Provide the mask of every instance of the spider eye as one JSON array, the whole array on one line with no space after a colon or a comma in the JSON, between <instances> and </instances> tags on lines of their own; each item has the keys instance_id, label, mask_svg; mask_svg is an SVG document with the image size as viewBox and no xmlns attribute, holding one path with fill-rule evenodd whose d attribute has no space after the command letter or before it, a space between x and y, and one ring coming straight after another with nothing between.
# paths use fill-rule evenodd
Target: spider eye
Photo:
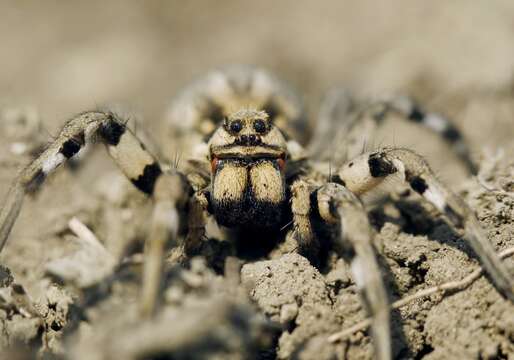
<instances>
[{"instance_id":1,"label":"spider eye","mask_svg":"<svg viewBox=\"0 0 514 360\"><path fill-rule=\"evenodd\" d=\"M263 119L258 119L253 122L253 126L256 132L263 134L266 130L266 124Z\"/></svg>"},{"instance_id":2,"label":"spider eye","mask_svg":"<svg viewBox=\"0 0 514 360\"><path fill-rule=\"evenodd\" d=\"M219 159L215 157L213 157L211 161L211 172L214 174L216 171L219 163Z\"/></svg>"},{"instance_id":3,"label":"spider eye","mask_svg":"<svg viewBox=\"0 0 514 360\"><path fill-rule=\"evenodd\" d=\"M235 120L230 123L230 130L235 133L237 133L241 131L243 127L241 120Z\"/></svg>"}]
</instances>

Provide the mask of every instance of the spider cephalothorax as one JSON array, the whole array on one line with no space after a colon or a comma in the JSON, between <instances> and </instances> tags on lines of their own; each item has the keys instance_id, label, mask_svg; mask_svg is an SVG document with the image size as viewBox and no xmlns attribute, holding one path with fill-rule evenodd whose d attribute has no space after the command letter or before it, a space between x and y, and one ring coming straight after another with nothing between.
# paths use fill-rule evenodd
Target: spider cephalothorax
<instances>
[{"instance_id":1,"label":"spider cephalothorax","mask_svg":"<svg viewBox=\"0 0 514 360\"><path fill-rule=\"evenodd\" d=\"M209 154L211 165L211 184L210 199L216 220L222 225L228 226L259 227L269 228L278 226L281 222L286 198L285 175L285 163L287 155L287 144L279 129L272 124L266 112L249 109L245 109L229 115L222 125L215 131L209 142Z\"/></svg>"},{"instance_id":2,"label":"spider cephalothorax","mask_svg":"<svg viewBox=\"0 0 514 360\"><path fill-rule=\"evenodd\" d=\"M182 241L184 258L202 251L208 217L214 218L219 225L253 230L258 235L279 228L278 234L295 238L299 251L315 249L324 232L314 231L313 227L326 226L346 251L337 254L350 263L354 279L372 316L372 326L377 358L391 359L389 319L389 308L382 278L372 245L373 231L364 207L358 197L372 190L388 177L399 177L405 184L431 204L457 229L464 233L499 292L514 302L514 286L508 271L496 254L473 213L466 203L439 181L423 158L412 150L386 147L358 155L354 150L362 147L382 118L391 113L435 131L446 140L473 173L476 169L463 138L449 120L437 114L425 113L407 98L391 98L381 103L379 117L368 102L357 105L341 91L332 92L323 103L313 135L308 133L303 108L294 91L262 69L247 67L233 67L213 72L186 89L173 105L170 114L174 144L183 147L182 151L193 154L185 169L165 167L149 152L137 136L126 127L126 122L107 111L84 112L71 119L44 152L21 172L7 196L0 213L0 250L4 244L19 213L25 193L35 190L57 167L80 152L86 144L98 140L106 144L109 155L138 189L152 197L154 207L146 249L141 306L143 314L148 315L156 310L166 245L170 239ZM187 236L182 240L180 230L187 229ZM238 107L244 109L231 113L225 111ZM252 104L253 109L244 108L245 104ZM303 147L310 134L310 143Z\"/></svg>"}]
</instances>

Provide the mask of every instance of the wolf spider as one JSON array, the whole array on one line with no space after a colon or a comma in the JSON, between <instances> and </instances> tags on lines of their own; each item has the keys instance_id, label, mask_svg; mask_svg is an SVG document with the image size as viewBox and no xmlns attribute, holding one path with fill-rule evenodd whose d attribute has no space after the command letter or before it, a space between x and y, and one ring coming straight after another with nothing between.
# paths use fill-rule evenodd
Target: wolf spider
<instances>
[{"instance_id":1,"label":"wolf spider","mask_svg":"<svg viewBox=\"0 0 514 360\"><path fill-rule=\"evenodd\" d=\"M342 254L350 261L352 273L372 319L372 329L377 357L391 359L389 312L386 294L372 245L372 232L367 215L359 197L373 189L389 177L398 177L435 207L454 227L463 231L497 289L502 295L514 301L512 280L477 221L472 210L435 177L426 161L411 149L386 147L357 155L351 144L361 144L384 118L392 113L430 129L441 135L458 154L471 172L477 172L459 130L443 117L432 113L425 113L408 98L396 97L356 104L341 90L332 91L322 105L312 138L304 149L299 143L305 143L307 126L305 113L297 96L289 87L262 69L247 67L231 67L211 72L187 88L174 102L170 112L170 123L177 146L192 157L183 169L162 166L127 125L126 121L110 111L89 111L81 113L69 120L47 149L21 172L8 193L0 214L0 250L5 243L19 213L25 193L33 191L60 165L80 152L87 144L97 141L104 143L109 154L128 179L141 191L153 199L154 209L145 254L141 307L143 315L155 312L166 245L180 236L180 230L185 228L184 255L196 254L202 246L207 218L212 216L221 227L280 234L283 227L297 240L298 250L314 260L320 246L318 225L333 232Z\"/></svg>"}]
</instances>

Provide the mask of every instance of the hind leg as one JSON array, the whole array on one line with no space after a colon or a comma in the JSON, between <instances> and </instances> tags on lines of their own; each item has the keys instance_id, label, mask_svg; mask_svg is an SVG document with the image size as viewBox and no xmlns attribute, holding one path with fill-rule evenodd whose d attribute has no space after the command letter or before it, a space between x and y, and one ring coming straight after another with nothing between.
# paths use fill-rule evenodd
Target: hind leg
<instances>
[{"instance_id":1,"label":"hind leg","mask_svg":"<svg viewBox=\"0 0 514 360\"><path fill-rule=\"evenodd\" d=\"M352 97L350 92L342 88L335 88L326 95L318 115L318 121L314 135L309 146L310 154L321 160L331 161L338 165L359 155L367 145L369 145L376 131L385 118L391 114L395 114L405 121L415 123L435 133L444 140L455 153L470 173L476 174L478 169L476 165L470 156L470 148L460 131L451 120L439 114L424 110L410 98L405 96L396 96L383 99L368 101L360 101Z\"/></svg>"}]
</instances>

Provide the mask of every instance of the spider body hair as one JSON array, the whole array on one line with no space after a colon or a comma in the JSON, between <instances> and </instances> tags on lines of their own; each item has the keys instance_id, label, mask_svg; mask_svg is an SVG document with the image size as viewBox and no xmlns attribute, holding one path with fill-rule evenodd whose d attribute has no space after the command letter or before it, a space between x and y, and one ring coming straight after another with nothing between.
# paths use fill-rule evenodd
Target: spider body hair
<instances>
[{"instance_id":1,"label":"spider body hair","mask_svg":"<svg viewBox=\"0 0 514 360\"><path fill-rule=\"evenodd\" d=\"M337 234L336 241L344 251L340 255L350 263L355 283L360 289L364 304L372 316L372 327L376 356L382 360L391 359L391 340L387 298L372 243L373 232L364 207L359 198L379 185L387 178L398 176L447 218L450 224L463 231L498 291L507 298L514 302L514 286L507 270L495 253L471 209L436 178L426 161L411 149L384 147L336 164L328 175L319 170L324 156L347 154L340 142L333 149L326 146L339 136L347 136L349 131L362 132L361 126L367 122L371 131L389 111L397 111L408 121L413 121L435 131L447 140L471 171L476 171L462 136L449 120L437 115L425 112L411 101L404 99L390 99L378 104L379 111L368 117L354 107L343 92L336 92L327 100L307 149L300 145L307 143L305 113L299 99L289 87L262 69L240 66L213 71L187 88L178 96L169 112L169 120L176 145L196 155L184 169L169 168L161 165L120 117L109 111L93 111L80 113L66 123L57 137L38 157L22 170L9 191L0 213L0 250L4 246L21 208L25 194L35 190L64 162L77 156L89 144L99 142L104 144L110 157L136 188L150 197L154 204L145 255L140 306L142 315L149 316L157 310L166 245L179 245L179 228L188 228L183 247L185 257L201 252L208 216L212 215L220 225L249 228L253 231L273 229L279 233L286 227L298 243L298 250L315 261L320 245L314 223L319 222Z\"/></svg>"}]
</instances>

